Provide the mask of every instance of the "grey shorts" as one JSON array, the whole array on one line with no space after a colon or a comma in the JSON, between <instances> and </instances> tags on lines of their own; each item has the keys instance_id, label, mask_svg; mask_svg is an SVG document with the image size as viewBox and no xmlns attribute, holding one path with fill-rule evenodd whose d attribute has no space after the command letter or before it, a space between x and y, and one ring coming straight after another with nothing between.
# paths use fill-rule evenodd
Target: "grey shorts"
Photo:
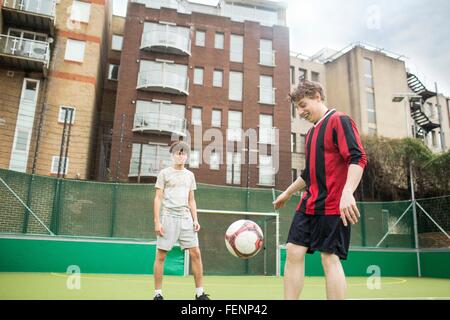
<instances>
[{"instance_id":1,"label":"grey shorts","mask_svg":"<svg viewBox=\"0 0 450 320\"><path fill-rule=\"evenodd\" d=\"M194 231L192 215L189 210L181 213L175 212L171 212L167 210L163 210L161 213L161 223L163 227L164 234L162 237L157 235L157 248L165 251L169 251L172 249L176 242L179 242L181 249L184 250L190 248L198 247L199 245L197 232Z\"/></svg>"}]
</instances>

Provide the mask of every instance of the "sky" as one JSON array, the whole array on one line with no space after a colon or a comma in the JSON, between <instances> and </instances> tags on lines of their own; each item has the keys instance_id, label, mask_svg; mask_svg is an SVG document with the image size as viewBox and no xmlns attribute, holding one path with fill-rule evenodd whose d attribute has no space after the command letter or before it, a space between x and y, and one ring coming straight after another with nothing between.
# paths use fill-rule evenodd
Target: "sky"
<instances>
[{"instance_id":1,"label":"sky","mask_svg":"<svg viewBox=\"0 0 450 320\"><path fill-rule=\"evenodd\" d=\"M408 69L419 77L428 89L434 91L436 82L438 86L438 91L450 97L450 36L448 20L450 13L450 1L446 0L287 0L287 25L290 30L290 50L310 56L326 47L336 50L340 50L352 43L361 42L405 56L404 60ZM215 5L219 0L195 0L194 2ZM114 0L115 9L121 7L127 0Z\"/></svg>"}]
</instances>

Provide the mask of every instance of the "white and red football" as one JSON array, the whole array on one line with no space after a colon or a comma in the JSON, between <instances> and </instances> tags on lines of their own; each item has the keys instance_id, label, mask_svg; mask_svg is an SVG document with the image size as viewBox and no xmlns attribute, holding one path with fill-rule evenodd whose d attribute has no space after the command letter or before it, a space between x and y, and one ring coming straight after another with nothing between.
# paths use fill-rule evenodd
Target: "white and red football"
<instances>
[{"instance_id":1,"label":"white and red football","mask_svg":"<svg viewBox=\"0 0 450 320\"><path fill-rule=\"evenodd\" d=\"M225 234L225 243L227 248L230 253L236 257L244 259L250 258L254 256L259 252L263 245L263 233L260 227L254 222L250 220L238 220L231 224L228 228Z\"/></svg>"}]
</instances>

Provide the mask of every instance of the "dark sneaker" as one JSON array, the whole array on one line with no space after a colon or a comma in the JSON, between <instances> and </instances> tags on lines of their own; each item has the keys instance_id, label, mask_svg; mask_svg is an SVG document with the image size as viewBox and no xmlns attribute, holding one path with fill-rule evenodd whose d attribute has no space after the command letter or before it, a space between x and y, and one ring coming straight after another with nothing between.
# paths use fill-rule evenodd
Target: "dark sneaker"
<instances>
[{"instance_id":1,"label":"dark sneaker","mask_svg":"<svg viewBox=\"0 0 450 320\"><path fill-rule=\"evenodd\" d=\"M209 298L209 294L207 294L203 293L202 295L198 296L196 294L195 299L196 300L212 300Z\"/></svg>"},{"instance_id":2,"label":"dark sneaker","mask_svg":"<svg viewBox=\"0 0 450 320\"><path fill-rule=\"evenodd\" d=\"M152 299L155 300L164 300L163 296L159 294L158 294Z\"/></svg>"}]
</instances>

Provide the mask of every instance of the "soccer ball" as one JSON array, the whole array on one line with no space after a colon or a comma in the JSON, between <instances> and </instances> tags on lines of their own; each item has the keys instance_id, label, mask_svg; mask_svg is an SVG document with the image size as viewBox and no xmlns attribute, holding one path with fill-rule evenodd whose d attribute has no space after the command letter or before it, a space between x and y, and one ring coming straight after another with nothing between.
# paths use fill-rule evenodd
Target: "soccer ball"
<instances>
[{"instance_id":1,"label":"soccer ball","mask_svg":"<svg viewBox=\"0 0 450 320\"><path fill-rule=\"evenodd\" d=\"M238 220L231 224L227 230L225 234L225 243L227 248L230 253L236 257L244 259L250 258L254 256L259 252L263 245L263 233L260 227L254 222L250 220Z\"/></svg>"}]
</instances>

